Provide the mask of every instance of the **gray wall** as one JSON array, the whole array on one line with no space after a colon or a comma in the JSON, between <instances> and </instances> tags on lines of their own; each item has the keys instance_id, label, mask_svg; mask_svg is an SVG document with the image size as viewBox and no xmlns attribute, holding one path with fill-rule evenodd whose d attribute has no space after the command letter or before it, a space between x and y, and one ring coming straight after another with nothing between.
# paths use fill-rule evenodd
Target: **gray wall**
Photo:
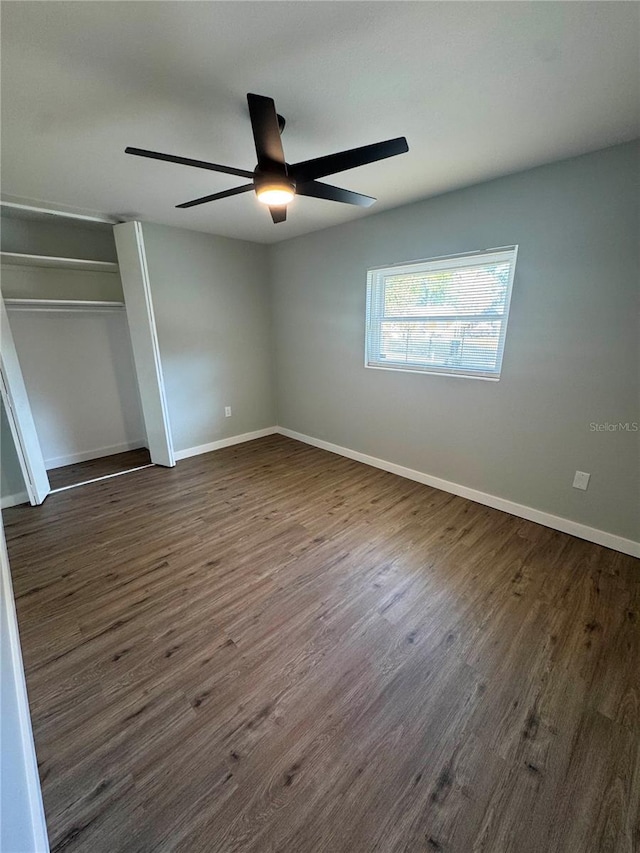
<instances>
[{"instance_id":1,"label":"gray wall","mask_svg":"<svg viewBox=\"0 0 640 853\"><path fill-rule=\"evenodd\" d=\"M209 443L230 436L271 426L276 423L272 376L271 335L267 280L267 248L260 245L144 222L143 231L174 445L177 451ZM232 418L224 418L225 405L232 406Z\"/></svg>"},{"instance_id":2,"label":"gray wall","mask_svg":"<svg viewBox=\"0 0 640 853\"><path fill-rule=\"evenodd\" d=\"M7 216L6 208L0 219L0 243L3 251L31 254L105 261L117 261L112 226L96 224L89 225L73 219L59 219L55 222L52 217L19 219L17 212ZM90 271L7 265L3 263L2 274L2 290L4 298L41 298L87 300L122 301L123 297L120 279L118 274Z\"/></svg>"},{"instance_id":3,"label":"gray wall","mask_svg":"<svg viewBox=\"0 0 640 853\"><path fill-rule=\"evenodd\" d=\"M111 301L124 301L120 276L116 273L11 265L2 265L2 295L6 298Z\"/></svg>"},{"instance_id":4,"label":"gray wall","mask_svg":"<svg viewBox=\"0 0 640 853\"><path fill-rule=\"evenodd\" d=\"M112 229L109 224L85 223L79 220L12 212L5 210L0 220L0 244L2 251L108 261L117 261Z\"/></svg>"},{"instance_id":5,"label":"gray wall","mask_svg":"<svg viewBox=\"0 0 640 853\"><path fill-rule=\"evenodd\" d=\"M8 310L9 320L46 467L53 468L90 458L94 458L146 445L146 438L125 311L24 312Z\"/></svg>"},{"instance_id":6,"label":"gray wall","mask_svg":"<svg viewBox=\"0 0 640 853\"><path fill-rule=\"evenodd\" d=\"M638 371L639 237L638 144L632 143L528 171L279 244L271 248L272 300L279 425L405 466L629 538L639 538L639 433L590 431L590 423L640 421ZM501 381L495 382L371 370L363 368L366 273L367 267L511 244L520 244ZM575 469L592 473L588 492L577 491L571 486Z\"/></svg>"}]
</instances>

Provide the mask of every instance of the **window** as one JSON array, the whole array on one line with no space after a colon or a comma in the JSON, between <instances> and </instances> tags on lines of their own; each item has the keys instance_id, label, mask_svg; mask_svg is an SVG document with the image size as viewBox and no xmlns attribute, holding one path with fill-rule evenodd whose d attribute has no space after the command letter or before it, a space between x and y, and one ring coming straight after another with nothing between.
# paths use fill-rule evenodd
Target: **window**
<instances>
[{"instance_id":1,"label":"window","mask_svg":"<svg viewBox=\"0 0 640 853\"><path fill-rule=\"evenodd\" d=\"M517 253L515 246L505 248L402 264L368 271L365 366L370 367L499 380L505 340L510 298Z\"/></svg>"}]
</instances>

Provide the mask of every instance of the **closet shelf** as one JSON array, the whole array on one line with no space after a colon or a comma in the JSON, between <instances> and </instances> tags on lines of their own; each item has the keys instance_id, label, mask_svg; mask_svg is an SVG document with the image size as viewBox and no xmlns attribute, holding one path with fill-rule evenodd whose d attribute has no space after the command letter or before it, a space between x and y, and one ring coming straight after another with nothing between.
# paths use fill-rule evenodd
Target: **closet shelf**
<instances>
[{"instance_id":1,"label":"closet shelf","mask_svg":"<svg viewBox=\"0 0 640 853\"><path fill-rule=\"evenodd\" d=\"M118 273L118 264L114 262L70 258L18 253L2 251L0 255L0 259L4 265L13 265L54 268L72 270L97 271L112 273Z\"/></svg>"},{"instance_id":2,"label":"closet shelf","mask_svg":"<svg viewBox=\"0 0 640 853\"><path fill-rule=\"evenodd\" d=\"M81 300L31 299L5 298L4 302L8 309L22 311L59 312L80 311L115 311L124 309L124 302L112 301Z\"/></svg>"}]
</instances>

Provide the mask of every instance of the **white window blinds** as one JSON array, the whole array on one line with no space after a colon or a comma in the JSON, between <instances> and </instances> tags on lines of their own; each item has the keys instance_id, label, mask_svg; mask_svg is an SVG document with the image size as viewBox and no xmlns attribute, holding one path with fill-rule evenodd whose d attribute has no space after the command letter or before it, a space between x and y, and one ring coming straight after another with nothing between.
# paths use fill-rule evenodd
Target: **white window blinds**
<instances>
[{"instance_id":1,"label":"white window blinds","mask_svg":"<svg viewBox=\"0 0 640 853\"><path fill-rule=\"evenodd\" d=\"M369 271L367 287L366 366L370 367L497 379L500 375L517 247L501 249L404 264Z\"/></svg>"}]
</instances>

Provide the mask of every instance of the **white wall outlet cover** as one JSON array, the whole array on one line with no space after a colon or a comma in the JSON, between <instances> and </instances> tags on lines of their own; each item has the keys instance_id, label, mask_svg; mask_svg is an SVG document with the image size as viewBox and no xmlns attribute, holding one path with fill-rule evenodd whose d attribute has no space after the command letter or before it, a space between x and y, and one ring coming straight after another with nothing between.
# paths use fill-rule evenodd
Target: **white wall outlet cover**
<instances>
[{"instance_id":1,"label":"white wall outlet cover","mask_svg":"<svg viewBox=\"0 0 640 853\"><path fill-rule=\"evenodd\" d=\"M231 407L230 406L226 406L225 409L225 417L231 417L232 413Z\"/></svg>"},{"instance_id":2,"label":"white wall outlet cover","mask_svg":"<svg viewBox=\"0 0 640 853\"><path fill-rule=\"evenodd\" d=\"M573 487L578 489L587 490L590 478L590 474L585 472L577 471L576 470L573 482Z\"/></svg>"}]
</instances>

